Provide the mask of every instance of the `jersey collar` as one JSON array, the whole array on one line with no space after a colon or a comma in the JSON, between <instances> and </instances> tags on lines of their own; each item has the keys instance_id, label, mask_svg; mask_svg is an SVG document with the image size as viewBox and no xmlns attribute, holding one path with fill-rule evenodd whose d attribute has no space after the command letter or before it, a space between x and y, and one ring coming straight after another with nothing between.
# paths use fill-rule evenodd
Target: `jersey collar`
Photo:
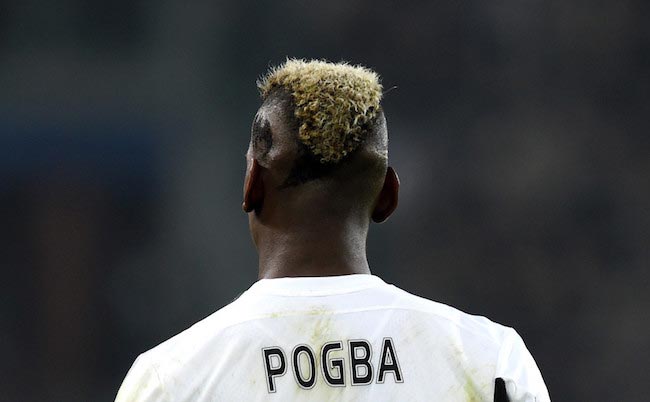
<instances>
[{"instance_id":1,"label":"jersey collar","mask_svg":"<svg viewBox=\"0 0 650 402\"><path fill-rule=\"evenodd\" d=\"M319 277L294 277L267 279L262 279L256 282L250 289L250 291L271 294L290 296L322 296L336 294L350 293L386 284L383 280L376 276L368 274L352 274L348 275Z\"/></svg>"}]
</instances>

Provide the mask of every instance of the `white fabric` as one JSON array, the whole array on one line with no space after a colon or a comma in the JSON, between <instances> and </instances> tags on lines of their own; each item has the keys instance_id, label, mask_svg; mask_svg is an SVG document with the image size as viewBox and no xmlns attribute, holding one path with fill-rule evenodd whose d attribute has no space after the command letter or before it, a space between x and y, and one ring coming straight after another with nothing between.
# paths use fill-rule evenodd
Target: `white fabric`
<instances>
[{"instance_id":1,"label":"white fabric","mask_svg":"<svg viewBox=\"0 0 650 402\"><path fill-rule=\"evenodd\" d=\"M514 330L492 322L483 317L468 315L451 307L412 295L371 275L349 275L336 277L267 279L258 281L235 301L183 332L138 357L120 388L116 401L371 401L493 401L495 378L504 378L511 401L549 401L549 396L539 370L520 337ZM324 367L322 353L325 343L340 341L340 348L333 348L326 354ZM281 357L275 353L279 348L284 355L285 371L280 373ZM357 382L371 382L366 385L352 384L352 372L357 373ZM312 372L307 348L313 352L315 365ZM364 339L370 347L370 359L365 358ZM293 351L297 351L298 369L295 373ZM340 384L341 361L344 384ZM353 345L355 356L349 356Z\"/></svg>"}]
</instances>

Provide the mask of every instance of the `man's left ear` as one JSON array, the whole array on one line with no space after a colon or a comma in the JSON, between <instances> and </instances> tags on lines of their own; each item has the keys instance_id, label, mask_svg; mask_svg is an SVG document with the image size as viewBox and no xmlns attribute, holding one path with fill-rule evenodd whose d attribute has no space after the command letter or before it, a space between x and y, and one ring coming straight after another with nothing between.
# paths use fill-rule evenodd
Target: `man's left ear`
<instances>
[{"instance_id":1,"label":"man's left ear","mask_svg":"<svg viewBox=\"0 0 650 402\"><path fill-rule=\"evenodd\" d=\"M389 166L387 170L383 186L378 198L377 202L372 213L372 220L375 222L380 223L386 220L395 210L398 204L399 186L400 186L399 177L393 168Z\"/></svg>"},{"instance_id":2,"label":"man's left ear","mask_svg":"<svg viewBox=\"0 0 650 402\"><path fill-rule=\"evenodd\" d=\"M247 213L254 211L259 212L262 207L264 196L264 185L262 177L262 168L256 159L253 159L247 172L244 187L244 193L242 207L243 211Z\"/></svg>"}]
</instances>

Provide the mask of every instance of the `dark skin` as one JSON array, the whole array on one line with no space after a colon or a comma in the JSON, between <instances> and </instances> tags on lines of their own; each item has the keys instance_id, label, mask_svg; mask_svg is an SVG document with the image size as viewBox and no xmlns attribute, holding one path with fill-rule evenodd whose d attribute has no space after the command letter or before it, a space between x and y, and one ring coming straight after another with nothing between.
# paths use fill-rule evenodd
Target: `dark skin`
<instances>
[{"instance_id":1,"label":"dark skin","mask_svg":"<svg viewBox=\"0 0 650 402\"><path fill-rule=\"evenodd\" d=\"M344 275L349 274L370 274L366 254L366 242L370 221L383 222L393 213L398 203L399 179L394 169L385 165L385 158L376 158L372 146L359 150L345 166L330 177L287 188L281 187L296 156L295 127L287 122L286 113L282 105L267 102L259 109L256 119L270 125L273 138L273 148L263 156L257 154L252 143L246 155L247 163L242 209L249 214L249 225L252 237L259 254L259 279L266 278ZM374 134L386 136L385 120L377 129L382 131Z\"/></svg>"}]
</instances>

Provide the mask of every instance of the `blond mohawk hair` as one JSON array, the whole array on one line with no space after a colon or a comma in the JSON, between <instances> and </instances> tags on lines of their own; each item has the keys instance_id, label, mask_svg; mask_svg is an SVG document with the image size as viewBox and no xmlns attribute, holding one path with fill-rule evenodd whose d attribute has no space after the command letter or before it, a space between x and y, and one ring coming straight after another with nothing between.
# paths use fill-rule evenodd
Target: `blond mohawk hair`
<instances>
[{"instance_id":1,"label":"blond mohawk hair","mask_svg":"<svg viewBox=\"0 0 650 402\"><path fill-rule=\"evenodd\" d=\"M379 81L379 76L373 71L362 66L355 66L344 63L333 63L317 60L288 59L284 64L272 69L257 82L263 100L276 88L282 88L291 93L295 106L294 114L299 123L298 139L316 156L320 158L320 163L337 163L361 144L370 124L379 112L382 95L382 86Z\"/></svg>"}]
</instances>

